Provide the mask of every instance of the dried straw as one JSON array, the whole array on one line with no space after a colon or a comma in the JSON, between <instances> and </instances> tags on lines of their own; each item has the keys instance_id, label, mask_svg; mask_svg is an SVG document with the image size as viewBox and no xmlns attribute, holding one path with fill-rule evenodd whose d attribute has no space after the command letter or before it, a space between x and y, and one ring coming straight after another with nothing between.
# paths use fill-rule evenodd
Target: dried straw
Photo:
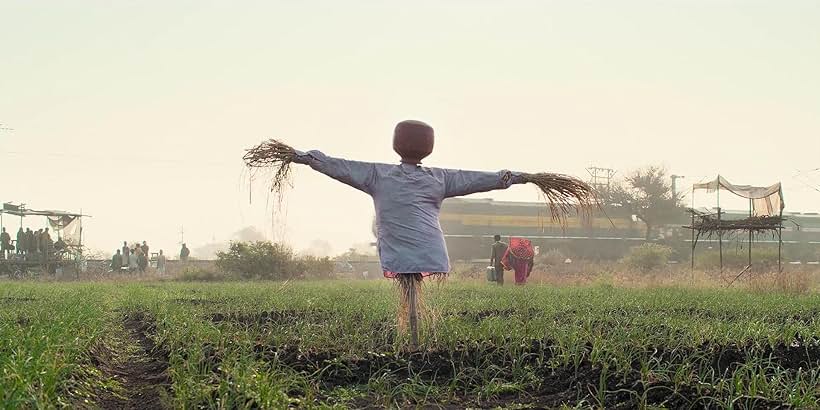
<instances>
[{"instance_id":1,"label":"dried straw","mask_svg":"<svg viewBox=\"0 0 820 410\"><path fill-rule=\"evenodd\" d=\"M291 147L274 139L270 139L250 149L248 149L243 157L246 166L252 169L271 169L273 172L270 189L274 193L281 194L285 187L290 185L291 166L295 157L295 150Z\"/></svg>"},{"instance_id":2,"label":"dried straw","mask_svg":"<svg viewBox=\"0 0 820 410\"><path fill-rule=\"evenodd\" d=\"M567 175L547 173L523 174L523 180L538 187L543 198L549 207L553 221L558 221L565 225L567 215L577 214L588 218L593 208L601 208L594 190L590 185L576 178Z\"/></svg>"},{"instance_id":3,"label":"dried straw","mask_svg":"<svg viewBox=\"0 0 820 410\"><path fill-rule=\"evenodd\" d=\"M398 285L400 294L399 299L400 303L398 315L398 327L400 331L406 331L409 327L411 339L411 345L416 348L418 344L419 321L424 310L424 305L421 291L423 278L420 273L398 274L395 280Z\"/></svg>"},{"instance_id":4,"label":"dried straw","mask_svg":"<svg viewBox=\"0 0 820 410\"><path fill-rule=\"evenodd\" d=\"M780 229L783 229L784 218L780 216L753 216L741 219L718 219L716 215L706 214L695 211L689 211L695 214L696 220L693 226L685 228L694 229L709 236L729 234L741 232L751 232L759 234L763 234L768 232L773 233Z\"/></svg>"}]
</instances>

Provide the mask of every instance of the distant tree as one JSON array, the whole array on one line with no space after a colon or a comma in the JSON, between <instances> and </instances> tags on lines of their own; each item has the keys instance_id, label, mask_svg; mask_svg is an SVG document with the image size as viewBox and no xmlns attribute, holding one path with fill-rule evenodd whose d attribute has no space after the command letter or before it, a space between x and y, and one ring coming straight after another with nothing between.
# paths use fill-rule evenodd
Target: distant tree
<instances>
[{"instance_id":1,"label":"distant tree","mask_svg":"<svg viewBox=\"0 0 820 410\"><path fill-rule=\"evenodd\" d=\"M308 247L301 253L308 255L319 257L326 257L332 254L332 248L331 244L327 241L322 239L316 239L311 241Z\"/></svg>"},{"instance_id":2,"label":"distant tree","mask_svg":"<svg viewBox=\"0 0 820 410\"><path fill-rule=\"evenodd\" d=\"M330 258L307 255L296 255L288 245L266 241L259 241L255 242L231 242L228 250L224 252L218 252L216 264L222 271L240 279L256 279L277 280L307 278L332 278L334 265Z\"/></svg>"},{"instance_id":3,"label":"distant tree","mask_svg":"<svg viewBox=\"0 0 820 410\"><path fill-rule=\"evenodd\" d=\"M241 279L286 279L291 278L293 274L292 263L294 256L292 249L284 244L264 241L256 242L231 242L228 252L217 252L216 265L224 271L238 274Z\"/></svg>"},{"instance_id":4,"label":"distant tree","mask_svg":"<svg viewBox=\"0 0 820 410\"><path fill-rule=\"evenodd\" d=\"M234 233L234 237L237 241L246 242L261 242L266 240L265 235L256 228L252 226L248 226L241 229Z\"/></svg>"},{"instance_id":5,"label":"distant tree","mask_svg":"<svg viewBox=\"0 0 820 410\"><path fill-rule=\"evenodd\" d=\"M609 192L609 202L623 207L628 210L646 225L645 238L649 240L659 225L666 221L673 219L681 212L680 206L682 194L673 192L671 180L665 169L659 166L651 166L631 172L623 181L614 185Z\"/></svg>"}]
</instances>

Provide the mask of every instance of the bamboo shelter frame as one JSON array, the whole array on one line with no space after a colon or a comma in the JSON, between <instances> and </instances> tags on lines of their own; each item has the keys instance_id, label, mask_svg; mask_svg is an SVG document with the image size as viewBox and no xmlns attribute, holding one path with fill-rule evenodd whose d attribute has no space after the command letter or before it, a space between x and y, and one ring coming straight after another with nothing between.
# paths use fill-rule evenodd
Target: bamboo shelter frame
<instances>
[{"instance_id":1,"label":"bamboo shelter frame","mask_svg":"<svg viewBox=\"0 0 820 410\"><path fill-rule=\"evenodd\" d=\"M752 251L755 233L772 232L778 239L778 273L782 271L782 233L784 220L783 215L784 204L781 184L777 183L768 187L740 186L732 184L719 175L714 181L700 184L694 184L692 190L692 207L688 210L691 215L691 225L682 227L692 231L691 248L691 267L693 281L696 249L699 240L703 235L710 236L717 235L718 240L720 273L724 271L723 256L723 238L726 233L748 233L748 257L747 264L731 281L727 282L727 287L731 285L745 273L752 269ZM748 206L749 216L743 219L727 220L722 218L723 211L720 204L720 195L721 189L728 191L739 197L748 199ZM700 212L694 209L695 194L698 189L712 190L716 192L716 213ZM756 208L755 201L762 201L762 210Z\"/></svg>"},{"instance_id":2,"label":"bamboo shelter frame","mask_svg":"<svg viewBox=\"0 0 820 410\"><path fill-rule=\"evenodd\" d=\"M22 203L16 205L10 202L5 202L0 208L0 226L5 227L6 220L5 215L11 215L12 217L19 218L19 227L23 228L24 219L28 217L67 217L76 218L79 223L78 243L67 243L65 246L72 254L82 256L83 250L83 228L82 224L83 218L92 216L81 213L77 213L55 210L36 210L28 208ZM76 261L49 257L31 260L22 258L17 253L14 258L0 259L0 267L12 267L15 271L23 273L26 269L39 266L43 266L47 269L51 266L64 266L76 263ZM63 232L59 229L55 229L55 231L60 238ZM20 246L15 240L14 244L16 248ZM77 277L79 277L79 269L77 269Z\"/></svg>"}]
</instances>

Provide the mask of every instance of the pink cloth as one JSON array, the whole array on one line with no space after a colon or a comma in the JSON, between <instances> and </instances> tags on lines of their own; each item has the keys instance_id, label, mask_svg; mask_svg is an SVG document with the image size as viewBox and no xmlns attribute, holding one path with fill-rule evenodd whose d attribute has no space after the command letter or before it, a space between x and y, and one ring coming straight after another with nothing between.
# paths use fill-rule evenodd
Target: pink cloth
<instances>
[{"instance_id":1,"label":"pink cloth","mask_svg":"<svg viewBox=\"0 0 820 410\"><path fill-rule=\"evenodd\" d=\"M507 270L511 269L515 271L515 280L516 284L524 284L531 272L533 266L534 248L529 240L522 238L510 238L510 245L502 259L502 263Z\"/></svg>"},{"instance_id":2,"label":"pink cloth","mask_svg":"<svg viewBox=\"0 0 820 410\"><path fill-rule=\"evenodd\" d=\"M533 261L529 260L512 257L509 262L510 267L514 270L515 274L515 284L525 284L528 277L531 271Z\"/></svg>"}]
</instances>

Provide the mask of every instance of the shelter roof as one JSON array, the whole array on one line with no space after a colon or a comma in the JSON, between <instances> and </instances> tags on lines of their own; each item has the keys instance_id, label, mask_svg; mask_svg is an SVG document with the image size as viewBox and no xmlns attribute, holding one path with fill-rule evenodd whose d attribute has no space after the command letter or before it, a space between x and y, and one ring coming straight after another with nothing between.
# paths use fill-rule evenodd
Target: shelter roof
<instances>
[{"instance_id":1,"label":"shelter roof","mask_svg":"<svg viewBox=\"0 0 820 410\"><path fill-rule=\"evenodd\" d=\"M718 175L716 179L709 182L694 184L692 189L704 189L710 192L713 192L720 188L727 190L741 197L749 199L762 199L776 194L782 196L782 190L781 183L777 183L769 186L757 186L732 184L722 176Z\"/></svg>"},{"instance_id":2,"label":"shelter roof","mask_svg":"<svg viewBox=\"0 0 820 410\"><path fill-rule=\"evenodd\" d=\"M737 185L731 183L720 175L715 179L709 182L694 184L692 190L705 190L708 192L714 192L721 189L726 190L742 198L750 199L750 206L755 216L768 216L781 215L785 206L783 196L781 182L768 186Z\"/></svg>"},{"instance_id":3,"label":"shelter roof","mask_svg":"<svg viewBox=\"0 0 820 410\"><path fill-rule=\"evenodd\" d=\"M63 217L83 217L89 215L85 215L76 213L57 210L40 210L28 209L20 205L16 205L9 203L4 203L2 209L0 209L0 213L24 217L29 216Z\"/></svg>"}]
</instances>

